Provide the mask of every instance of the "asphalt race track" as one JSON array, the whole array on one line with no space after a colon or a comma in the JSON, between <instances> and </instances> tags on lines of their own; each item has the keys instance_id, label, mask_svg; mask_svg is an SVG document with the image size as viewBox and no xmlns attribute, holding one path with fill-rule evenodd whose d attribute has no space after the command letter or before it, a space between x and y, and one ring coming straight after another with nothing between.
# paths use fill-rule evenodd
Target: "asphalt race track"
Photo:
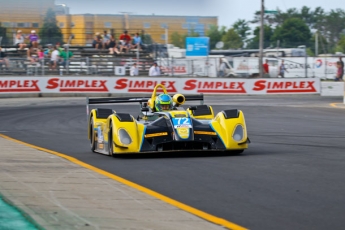
<instances>
[{"instance_id":1,"label":"asphalt race track","mask_svg":"<svg viewBox=\"0 0 345 230\"><path fill-rule=\"evenodd\" d=\"M39 99L31 99L16 106L12 105L10 99L1 99L6 101L0 109L0 133L42 147L63 153L146 187L181 202L249 229L275 230L308 229L318 230L333 229L345 229L345 107L334 108L329 103L342 103L342 97L298 96L231 96L225 97L205 96L207 104L213 105L215 112L230 108L240 108L245 114L249 136L252 142L249 149L239 156L230 156L210 153L200 154L191 154L185 153L157 155L139 155L113 158L91 152L87 138L85 99L60 99L49 102L43 102ZM137 115L139 106L134 105L117 105L115 109Z\"/></svg>"}]
</instances>

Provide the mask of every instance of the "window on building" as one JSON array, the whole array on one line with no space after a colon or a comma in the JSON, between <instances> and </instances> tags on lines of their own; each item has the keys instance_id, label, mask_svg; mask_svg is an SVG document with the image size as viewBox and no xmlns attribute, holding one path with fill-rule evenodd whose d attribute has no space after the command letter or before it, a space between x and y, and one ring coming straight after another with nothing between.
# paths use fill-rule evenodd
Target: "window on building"
<instances>
[{"instance_id":1,"label":"window on building","mask_svg":"<svg viewBox=\"0 0 345 230\"><path fill-rule=\"evenodd\" d=\"M194 23L192 24L197 23L199 22L199 18L197 17L187 17L186 20L187 23Z\"/></svg>"},{"instance_id":2,"label":"window on building","mask_svg":"<svg viewBox=\"0 0 345 230\"><path fill-rule=\"evenodd\" d=\"M31 23L26 22L24 23L17 23L17 26L21 28L27 28L31 27Z\"/></svg>"},{"instance_id":3,"label":"window on building","mask_svg":"<svg viewBox=\"0 0 345 230\"><path fill-rule=\"evenodd\" d=\"M60 28L64 28L64 23L62 22L60 22L59 25Z\"/></svg>"},{"instance_id":4,"label":"window on building","mask_svg":"<svg viewBox=\"0 0 345 230\"><path fill-rule=\"evenodd\" d=\"M39 28L39 23L32 23L32 27L35 28Z\"/></svg>"},{"instance_id":5,"label":"window on building","mask_svg":"<svg viewBox=\"0 0 345 230\"><path fill-rule=\"evenodd\" d=\"M71 22L70 27L73 28L75 27L75 23L73 22Z\"/></svg>"},{"instance_id":6,"label":"window on building","mask_svg":"<svg viewBox=\"0 0 345 230\"><path fill-rule=\"evenodd\" d=\"M165 34L161 34L161 40L166 40L166 38Z\"/></svg>"},{"instance_id":7,"label":"window on building","mask_svg":"<svg viewBox=\"0 0 345 230\"><path fill-rule=\"evenodd\" d=\"M17 27L17 23L11 22L2 22L1 26L2 25L4 27L10 28Z\"/></svg>"},{"instance_id":8,"label":"window on building","mask_svg":"<svg viewBox=\"0 0 345 230\"><path fill-rule=\"evenodd\" d=\"M8 22L2 22L1 25L3 27L10 27L10 23Z\"/></svg>"},{"instance_id":9,"label":"window on building","mask_svg":"<svg viewBox=\"0 0 345 230\"><path fill-rule=\"evenodd\" d=\"M161 23L161 28L167 29L168 27L167 23Z\"/></svg>"},{"instance_id":10,"label":"window on building","mask_svg":"<svg viewBox=\"0 0 345 230\"><path fill-rule=\"evenodd\" d=\"M183 25L182 23L182 28L185 29L189 29L190 25L189 27L189 24L185 23Z\"/></svg>"},{"instance_id":11,"label":"window on building","mask_svg":"<svg viewBox=\"0 0 345 230\"><path fill-rule=\"evenodd\" d=\"M150 23L144 23L143 26L145 28L150 28L150 26L151 28Z\"/></svg>"},{"instance_id":12,"label":"window on building","mask_svg":"<svg viewBox=\"0 0 345 230\"><path fill-rule=\"evenodd\" d=\"M112 23L110 22L105 22L104 25L105 28L111 28L112 27Z\"/></svg>"}]
</instances>

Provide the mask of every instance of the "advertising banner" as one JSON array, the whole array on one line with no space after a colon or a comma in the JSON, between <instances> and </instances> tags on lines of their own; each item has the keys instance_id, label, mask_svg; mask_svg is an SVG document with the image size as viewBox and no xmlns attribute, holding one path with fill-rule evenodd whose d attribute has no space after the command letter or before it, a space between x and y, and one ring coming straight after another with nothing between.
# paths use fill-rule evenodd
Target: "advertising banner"
<instances>
[{"instance_id":1,"label":"advertising banner","mask_svg":"<svg viewBox=\"0 0 345 230\"><path fill-rule=\"evenodd\" d=\"M151 77L149 78L137 77L60 77L4 77L0 78L0 94L37 93L71 93L75 94L82 93L110 93L114 94L119 93L146 93L151 93L156 84L161 84L165 85L169 93L196 94L202 93L205 94L230 94L248 95L279 94L320 94L320 79L316 78L288 79L236 79L214 78L197 78Z\"/></svg>"},{"instance_id":2,"label":"advertising banner","mask_svg":"<svg viewBox=\"0 0 345 230\"><path fill-rule=\"evenodd\" d=\"M208 56L209 52L209 37L187 37L186 40L186 56Z\"/></svg>"}]
</instances>

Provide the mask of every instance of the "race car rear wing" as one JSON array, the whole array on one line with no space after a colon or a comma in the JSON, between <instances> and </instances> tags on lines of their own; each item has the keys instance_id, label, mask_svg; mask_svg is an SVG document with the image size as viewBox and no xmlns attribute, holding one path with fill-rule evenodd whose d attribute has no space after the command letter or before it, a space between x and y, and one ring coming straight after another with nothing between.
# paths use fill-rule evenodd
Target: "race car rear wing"
<instances>
[{"instance_id":1,"label":"race car rear wing","mask_svg":"<svg viewBox=\"0 0 345 230\"><path fill-rule=\"evenodd\" d=\"M88 98L87 96L87 105L96 104L107 104L126 103L137 102L141 103L146 102L151 98L149 97L128 97L108 98ZM200 101L202 105L203 104L204 98L203 94L198 94L200 95L184 95L186 101Z\"/></svg>"},{"instance_id":2,"label":"race car rear wing","mask_svg":"<svg viewBox=\"0 0 345 230\"><path fill-rule=\"evenodd\" d=\"M86 108L87 112L87 116L89 116L89 105L104 104L108 104L127 103L132 103L136 102L141 104L139 105L142 106L142 103L146 103L152 98L148 97L127 97L107 98L88 98L87 96L86 101L87 103ZM203 94L199 94L197 95L184 95L185 99L185 101L200 101L200 105L204 103L204 98ZM172 95L171 95L172 97L174 96Z\"/></svg>"}]
</instances>

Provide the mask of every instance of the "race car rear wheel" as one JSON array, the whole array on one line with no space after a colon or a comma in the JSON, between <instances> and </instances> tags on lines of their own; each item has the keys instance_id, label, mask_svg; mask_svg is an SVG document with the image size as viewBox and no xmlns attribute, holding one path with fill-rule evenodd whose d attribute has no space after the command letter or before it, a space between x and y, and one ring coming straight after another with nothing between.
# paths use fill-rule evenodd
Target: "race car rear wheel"
<instances>
[{"instance_id":1,"label":"race car rear wheel","mask_svg":"<svg viewBox=\"0 0 345 230\"><path fill-rule=\"evenodd\" d=\"M95 152L96 146L95 138L94 125L93 118L91 118L90 131L90 146L92 151Z\"/></svg>"},{"instance_id":2,"label":"race car rear wheel","mask_svg":"<svg viewBox=\"0 0 345 230\"><path fill-rule=\"evenodd\" d=\"M114 144L113 141L113 134L112 125L110 125L108 136L108 150L109 156L114 156L113 149Z\"/></svg>"}]
</instances>

